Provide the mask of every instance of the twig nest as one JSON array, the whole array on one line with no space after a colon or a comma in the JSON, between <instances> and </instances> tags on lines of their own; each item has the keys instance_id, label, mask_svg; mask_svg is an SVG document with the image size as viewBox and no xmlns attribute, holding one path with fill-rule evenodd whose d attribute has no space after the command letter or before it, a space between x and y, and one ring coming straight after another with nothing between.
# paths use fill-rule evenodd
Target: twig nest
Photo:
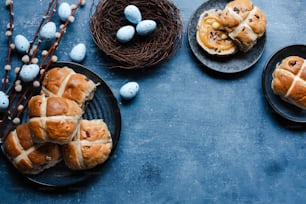
<instances>
[{"instance_id":1,"label":"twig nest","mask_svg":"<svg viewBox=\"0 0 306 204\"><path fill-rule=\"evenodd\" d=\"M66 21L69 17L70 16L72 11L70 5L66 2L62 2L64 3L61 3L58 9L58 14L60 18L62 21Z\"/></svg>"},{"instance_id":2,"label":"twig nest","mask_svg":"<svg viewBox=\"0 0 306 204\"><path fill-rule=\"evenodd\" d=\"M72 60L76 62L80 62L83 61L86 55L86 48L85 44L81 43L80 43L76 45L72 48L72 49L69 55Z\"/></svg>"},{"instance_id":3,"label":"twig nest","mask_svg":"<svg viewBox=\"0 0 306 204\"><path fill-rule=\"evenodd\" d=\"M120 28L117 32L116 37L118 41L122 43L126 43L130 41L134 37L135 33L135 28L133 26L129 25L125 26L124 26Z\"/></svg>"},{"instance_id":4,"label":"twig nest","mask_svg":"<svg viewBox=\"0 0 306 204\"><path fill-rule=\"evenodd\" d=\"M182 23L178 8L169 0L149 0L145 1L141 0L100 0L95 9L93 9L94 12L90 20L90 30L94 41L107 59L107 66L111 68L134 69L140 69L152 67L165 61L174 54L174 53L181 44L182 34ZM155 21L157 25L156 29L149 35L144 37L135 33L134 37L130 43L121 43L117 38L117 31L122 27L131 24L124 13L124 10L130 5L135 5L141 12L142 19L149 19Z\"/></svg>"},{"instance_id":5,"label":"twig nest","mask_svg":"<svg viewBox=\"0 0 306 204\"><path fill-rule=\"evenodd\" d=\"M40 69L38 65L36 64L30 64L28 65L23 65L19 74L20 74L20 77L22 81L27 82L33 81L35 78L39 73Z\"/></svg>"},{"instance_id":6,"label":"twig nest","mask_svg":"<svg viewBox=\"0 0 306 204\"><path fill-rule=\"evenodd\" d=\"M122 99L126 100L130 100L134 98L137 94L139 90L139 84L136 82L129 82L125 84L120 88L120 95Z\"/></svg>"},{"instance_id":7,"label":"twig nest","mask_svg":"<svg viewBox=\"0 0 306 204\"><path fill-rule=\"evenodd\" d=\"M0 91L0 111L3 111L7 109L9 105L9 98L7 94L6 94L2 91Z\"/></svg>"},{"instance_id":8,"label":"twig nest","mask_svg":"<svg viewBox=\"0 0 306 204\"><path fill-rule=\"evenodd\" d=\"M140 11L138 7L134 5L128 5L124 10L124 14L127 20L132 23L135 24L137 24L142 20L142 16Z\"/></svg>"},{"instance_id":9,"label":"twig nest","mask_svg":"<svg viewBox=\"0 0 306 204\"><path fill-rule=\"evenodd\" d=\"M150 34L156 29L157 25L155 21L153 20L144 20L140 22L139 22L136 27L136 30L137 34L142 35L140 36L145 36Z\"/></svg>"},{"instance_id":10,"label":"twig nest","mask_svg":"<svg viewBox=\"0 0 306 204\"><path fill-rule=\"evenodd\" d=\"M14 40L16 50L21 53L25 53L29 48L30 47L30 43L29 42L25 36L19 34L19 35L16 36Z\"/></svg>"},{"instance_id":11,"label":"twig nest","mask_svg":"<svg viewBox=\"0 0 306 204\"><path fill-rule=\"evenodd\" d=\"M40 31L40 37L44 40L51 40L55 38L56 34L56 24L53 22L49 22L42 26L42 27Z\"/></svg>"}]
</instances>

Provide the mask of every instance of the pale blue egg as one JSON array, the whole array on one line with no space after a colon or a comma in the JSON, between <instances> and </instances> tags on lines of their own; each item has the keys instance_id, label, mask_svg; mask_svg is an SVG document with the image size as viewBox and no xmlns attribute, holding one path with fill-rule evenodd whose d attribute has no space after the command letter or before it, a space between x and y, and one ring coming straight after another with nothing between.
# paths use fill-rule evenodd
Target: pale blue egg
<instances>
[{"instance_id":1,"label":"pale blue egg","mask_svg":"<svg viewBox=\"0 0 306 204\"><path fill-rule=\"evenodd\" d=\"M19 74L20 74L20 77L22 81L27 82L33 81L35 78L39 73L40 69L38 65L36 64L30 64L28 65L23 65Z\"/></svg>"},{"instance_id":2,"label":"pale blue egg","mask_svg":"<svg viewBox=\"0 0 306 204\"><path fill-rule=\"evenodd\" d=\"M120 28L117 32L116 37L119 42L124 43L128 42L134 37L135 33L135 28L133 26L129 25L125 26L124 26Z\"/></svg>"},{"instance_id":3,"label":"pale blue egg","mask_svg":"<svg viewBox=\"0 0 306 204\"><path fill-rule=\"evenodd\" d=\"M55 38L56 30L56 24L53 22L49 22L42 26L42 27L40 31L40 37L44 40L51 40Z\"/></svg>"},{"instance_id":4,"label":"pale blue egg","mask_svg":"<svg viewBox=\"0 0 306 204\"><path fill-rule=\"evenodd\" d=\"M127 20L132 23L135 24L137 24L142 20L142 16L140 11L138 7L134 5L128 5L124 10L124 14Z\"/></svg>"},{"instance_id":5,"label":"pale blue egg","mask_svg":"<svg viewBox=\"0 0 306 204\"><path fill-rule=\"evenodd\" d=\"M148 35L150 34L156 29L157 25L155 21L153 20L145 20L141 21L141 22L137 24L136 29L137 34L141 35L142 36Z\"/></svg>"},{"instance_id":6,"label":"pale blue egg","mask_svg":"<svg viewBox=\"0 0 306 204\"><path fill-rule=\"evenodd\" d=\"M16 36L14 40L15 46L17 51L21 53L24 53L29 49L30 45L29 40L28 42L27 38L22 35L21 36L20 34Z\"/></svg>"},{"instance_id":7,"label":"pale blue egg","mask_svg":"<svg viewBox=\"0 0 306 204\"><path fill-rule=\"evenodd\" d=\"M129 82L125 84L120 88L120 94L121 98L125 100L129 100L135 97L139 91L139 84L136 82Z\"/></svg>"},{"instance_id":8,"label":"pale blue egg","mask_svg":"<svg viewBox=\"0 0 306 204\"><path fill-rule=\"evenodd\" d=\"M83 61L84 57L85 59L86 53L86 48L85 44L81 43L80 43L76 45L72 48L72 49L70 53L70 56L73 61L79 62Z\"/></svg>"},{"instance_id":9,"label":"pale blue egg","mask_svg":"<svg viewBox=\"0 0 306 204\"><path fill-rule=\"evenodd\" d=\"M0 111L2 111L8 108L9 104L9 97L2 91L0 91Z\"/></svg>"},{"instance_id":10,"label":"pale blue egg","mask_svg":"<svg viewBox=\"0 0 306 204\"><path fill-rule=\"evenodd\" d=\"M70 5L66 2L62 2L64 3L61 3L58 9L58 14L60 18L62 21L66 21L69 17L71 14L71 10L72 12Z\"/></svg>"}]
</instances>

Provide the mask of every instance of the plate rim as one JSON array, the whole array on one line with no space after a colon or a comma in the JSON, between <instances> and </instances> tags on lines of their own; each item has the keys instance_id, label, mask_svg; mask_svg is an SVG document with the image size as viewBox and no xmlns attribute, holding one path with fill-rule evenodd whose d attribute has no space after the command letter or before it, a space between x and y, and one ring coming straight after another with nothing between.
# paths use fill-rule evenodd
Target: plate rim
<instances>
[{"instance_id":1,"label":"plate rim","mask_svg":"<svg viewBox=\"0 0 306 204\"><path fill-rule=\"evenodd\" d=\"M98 75L98 74L87 67L81 64L75 62L63 61L56 61L58 62L54 62L49 65L48 70L49 70L56 67L62 67L67 66L71 68L72 68L75 72L74 67L78 67L78 69L83 69L87 71L92 75L98 79L100 80L98 81L103 83L104 90L106 88L110 95L110 97L114 99L113 103L116 108L117 118L119 123L117 128L116 129L115 134L113 140L115 137L115 144L113 141L113 146L110 154L108 158L104 163L100 164L95 167L91 169L85 170L82 172L89 171L87 172L92 172L101 171L101 170L111 159L118 145L120 139L122 127L122 117L120 108L119 103L112 90L103 78ZM26 180L31 182L33 184L39 185L39 186L51 188L52 189L47 189L49 190L61 188L76 185L80 183L82 183L91 178L97 174L91 173L92 174L87 173L86 178L79 180L78 180L71 182L67 182L63 184L48 183L40 180L36 179L35 178L36 175L30 175L24 174L17 170L11 163L5 154L4 149L4 143L1 144L2 153L6 159L8 164L11 167L15 170L14 172L16 173ZM55 165L61 165L62 161ZM75 71L79 74L81 72ZM74 171L77 172L78 174L78 171ZM69 170L68 168L66 169Z\"/></svg>"},{"instance_id":2,"label":"plate rim","mask_svg":"<svg viewBox=\"0 0 306 204\"><path fill-rule=\"evenodd\" d=\"M286 49L291 48L298 47L302 47L306 48L306 44L298 43L296 44L292 44L281 47L272 53L271 55L266 62L264 66L264 68L262 72L262 89L264 96L265 99L271 109L281 117L295 123L300 124L306 124L306 115L304 120L299 120L291 115L285 114L282 113L278 107L272 100L269 93L268 92L266 84L267 72L273 68L268 67L269 63L279 54L280 54L286 50ZM281 100L283 99L280 99L278 96L279 100ZM291 105L290 103L287 104Z\"/></svg>"},{"instance_id":3,"label":"plate rim","mask_svg":"<svg viewBox=\"0 0 306 204\"><path fill-rule=\"evenodd\" d=\"M267 30L264 32L263 36L258 39L258 41L264 41L263 44L262 49L257 57L249 64L240 69L236 70L224 70L216 69L212 67L209 66L200 60L196 53L197 53L193 45L194 44L198 44L192 42L190 34L192 27L192 23L195 18L197 12L203 7L207 4L217 0L208 0L199 5L193 12L188 22L187 31L188 44L193 54L198 61L203 65L209 69L216 72L226 74L234 74L243 72L249 69L255 65L259 60L262 56L265 49L266 44ZM227 56L224 58L229 58L234 56L235 55L237 55L237 53L231 56ZM202 55L206 56L207 55L202 49ZM224 60L223 57L219 57L220 61ZM213 56L209 56L212 58L217 58L218 60L218 57ZM230 2L231 1L225 0L228 2ZM238 51L238 53L240 52L242 51ZM221 1L219 0L218 0L216 1Z\"/></svg>"}]
</instances>

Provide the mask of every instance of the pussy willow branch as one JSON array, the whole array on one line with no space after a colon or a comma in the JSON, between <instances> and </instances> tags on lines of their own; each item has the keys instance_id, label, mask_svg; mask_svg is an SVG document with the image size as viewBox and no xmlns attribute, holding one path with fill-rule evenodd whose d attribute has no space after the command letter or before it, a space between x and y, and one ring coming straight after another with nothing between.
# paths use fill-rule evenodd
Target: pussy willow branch
<instances>
[{"instance_id":1,"label":"pussy willow branch","mask_svg":"<svg viewBox=\"0 0 306 204\"><path fill-rule=\"evenodd\" d=\"M51 0L49 3L47 8L43 16L40 21L33 38L30 42L30 44L29 48L26 53L27 56L31 56L31 60L36 56L39 46L41 42L39 40L37 43L34 53L31 55L31 51L33 48L36 41L39 36L39 31L40 33L41 28L45 21L47 19L47 22L50 22L55 12L58 1L59 0ZM9 96L14 91L14 87L16 82L19 78L19 76L20 70L16 73L16 77L15 79L13 84L12 82L12 86L9 91L8 94ZM20 67L21 70L24 61ZM48 17L48 20L47 18Z\"/></svg>"},{"instance_id":2,"label":"pussy willow branch","mask_svg":"<svg viewBox=\"0 0 306 204\"><path fill-rule=\"evenodd\" d=\"M54 0L52 0L50 3L47 11L49 11L51 7L52 3L53 5L53 6L49 16L47 20L47 22L49 22L51 21L56 10L57 4L58 4L58 0L55 0L55 2L54 4ZM37 53L38 53L42 40L40 39L39 39L33 52L31 56L30 63L35 58ZM34 37L33 42L35 42L38 37L38 35L42 25L43 25L44 20L47 16L49 12L47 12L43 17L41 22L36 32ZM30 55L30 50L33 48L31 47L30 46L29 53L28 51L27 55Z\"/></svg>"},{"instance_id":3,"label":"pussy willow branch","mask_svg":"<svg viewBox=\"0 0 306 204\"><path fill-rule=\"evenodd\" d=\"M45 13L41 20L39 25L38 25L37 29L33 38L30 42L30 47L27 53L28 55L30 51L33 47L33 45L38 37L39 33L40 30L44 22L49 14L50 10L53 4L54 5L51 11L50 17L54 15L51 13L54 13L55 8L54 6L56 6L57 2L57 0L55 4L54 4L55 0L51 0L49 3L49 4Z\"/></svg>"},{"instance_id":4,"label":"pussy willow branch","mask_svg":"<svg viewBox=\"0 0 306 204\"><path fill-rule=\"evenodd\" d=\"M41 72L38 81L33 82L33 83L32 86L27 86L23 93L19 98L18 102L15 105L11 113L9 113L9 116L5 118L5 121L9 120L10 122L9 127L5 129L9 130L3 134L1 140L2 138L2 142L8 134L14 127L17 124L12 124L12 121L11 121L14 117L18 119L21 117L24 111L27 106L29 101L34 94L36 93L38 86L33 85L36 82L41 83L47 70L48 70L51 63L57 60L56 56L54 54L58 47L62 39L62 38L66 31L66 29L70 23L74 22L74 15L77 10L84 2L84 0L79 0L78 2L72 10L71 15L68 19L61 27L60 31L55 40L47 52L43 57L39 65ZM4 119L0 124L0 129L5 124ZM19 109L20 105L24 106L22 107L24 108ZM55 10L56 9L51 10L54 12ZM39 32L35 33L38 34Z\"/></svg>"},{"instance_id":5,"label":"pussy willow branch","mask_svg":"<svg viewBox=\"0 0 306 204\"><path fill-rule=\"evenodd\" d=\"M2 83L2 91L5 92L8 79L8 75L11 68L10 62L11 64L11 59L12 49L13 49L11 45L12 43L13 25L14 16L13 9L13 1L11 0L8 1L6 1L6 3L9 8L9 12L10 16L9 20L8 29L6 33L6 34L8 38L8 52L6 60L5 68L5 72L4 77Z\"/></svg>"},{"instance_id":6,"label":"pussy willow branch","mask_svg":"<svg viewBox=\"0 0 306 204\"><path fill-rule=\"evenodd\" d=\"M32 55L31 54L31 50L32 50L37 39L42 26L47 18L48 16L48 22L51 20L54 14L58 0L51 0L49 3L47 8L37 28L33 38L30 42L30 44L29 48L26 52L26 56ZM16 72L16 76L14 81L11 86L7 94L10 96L10 101L9 106L8 108L9 112L3 115L2 122L0 122L0 128L3 122L4 125L7 121L7 120L11 120L11 119L13 115L10 110L13 108L11 107L15 104L13 102L15 101L17 96L16 92L14 92L16 81L19 80L19 74L22 67L25 63L23 61L20 67L20 70ZM38 41L34 52L31 57L31 62L37 53L41 41ZM52 7L52 11L51 9Z\"/></svg>"},{"instance_id":7,"label":"pussy willow branch","mask_svg":"<svg viewBox=\"0 0 306 204\"><path fill-rule=\"evenodd\" d=\"M29 56L32 49L38 37L42 26L47 18L48 16L48 21L50 21L53 16L56 9L56 6L58 2L58 0L51 0L49 3L47 8L37 28L33 38L30 42L30 46L26 53L27 56ZM8 112L4 114L2 119L0 122L0 127L13 117L14 113L16 110L14 112L14 108L11 113L11 110L13 105L15 105L15 110L17 105L13 104L17 97L17 93L15 91L14 93L16 81L19 80L19 74L23 64L25 63L23 61L21 67L20 65L20 70L16 72L16 76L14 81L11 86L7 94L10 96L10 102L8 108L7 107ZM17 107L22 103L20 102L21 103L18 102L24 100L21 98L18 99L20 100L16 103L19 104ZM4 81L7 81L5 78ZM51 9L52 7L52 11Z\"/></svg>"}]
</instances>

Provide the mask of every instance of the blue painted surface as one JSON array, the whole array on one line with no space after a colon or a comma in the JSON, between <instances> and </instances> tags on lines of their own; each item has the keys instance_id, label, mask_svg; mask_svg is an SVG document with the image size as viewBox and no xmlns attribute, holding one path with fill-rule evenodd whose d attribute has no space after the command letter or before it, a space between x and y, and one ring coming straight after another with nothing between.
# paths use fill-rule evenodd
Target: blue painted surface
<instances>
[{"instance_id":1,"label":"blue painted surface","mask_svg":"<svg viewBox=\"0 0 306 204\"><path fill-rule=\"evenodd\" d=\"M60 192L50 193L25 182L14 174L4 161L3 155L0 159L1 203L86 203L306 203L306 160L305 129L298 128L275 115L266 104L261 87L261 75L265 64L271 55L279 49L290 44L306 43L306 11L302 9L306 6L306 2L302 0L269 0L253 0L265 12L268 20L266 48L261 58L255 66L242 74L228 77L212 73L199 64L189 49L186 34L188 22L194 10L204 2L200 0L175 0L174 2L181 11L185 32L182 46L173 57L155 69L144 71L111 70L105 67L103 58L91 38L88 27L89 15L92 1L88 1L84 7L77 11L75 23L69 27L56 53L60 61L70 61L69 53L73 45L82 42L86 44L88 52L83 64L100 75L108 84L118 99L122 115L122 131L120 140L114 155L102 172L84 185L70 188L68 192ZM31 38L47 5L48 0L35 0L31 1L14 1L15 11L15 34L21 33ZM141 88L136 98L126 105L119 100L119 88L128 81L137 81ZM6 39L4 35L9 16L3 2L0 8L0 63L3 68L6 54Z\"/></svg>"}]
</instances>

